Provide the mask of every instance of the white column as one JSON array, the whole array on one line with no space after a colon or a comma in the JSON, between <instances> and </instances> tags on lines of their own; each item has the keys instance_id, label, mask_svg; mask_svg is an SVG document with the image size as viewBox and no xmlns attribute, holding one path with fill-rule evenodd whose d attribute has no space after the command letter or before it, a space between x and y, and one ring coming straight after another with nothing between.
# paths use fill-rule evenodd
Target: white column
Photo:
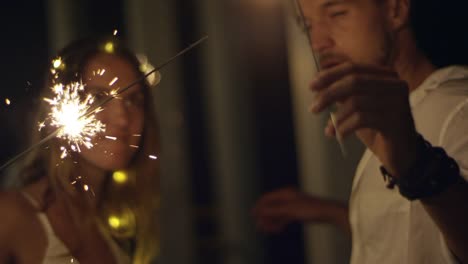
<instances>
[{"instance_id":1,"label":"white column","mask_svg":"<svg viewBox=\"0 0 468 264\"><path fill-rule=\"evenodd\" d=\"M285 4L287 27L287 37L289 57L292 95L295 124L297 153L301 185L304 191L318 196L347 201L350 191L355 168L362 152L362 147L356 139L346 140L345 144L347 152L347 158L342 157L338 143L325 137L323 131L329 116L324 113L317 117L308 111L313 95L307 87L317 71L314 64L309 44L305 34L300 29L295 19L294 14L289 5ZM344 263L349 262L350 245L347 237L335 228L327 225L310 225L305 227L305 248L307 263Z\"/></svg>"},{"instance_id":2,"label":"white column","mask_svg":"<svg viewBox=\"0 0 468 264\"><path fill-rule=\"evenodd\" d=\"M185 122L185 108L183 102L183 88L180 81L182 77L180 65L180 60L176 60L161 71L162 81L156 88L155 99L161 134L162 150L160 157L162 170L160 187L161 201L160 221L161 225L161 255L159 263L177 263L186 264L195 263L195 253L193 222L191 211L191 203L189 149L187 140L189 132ZM130 42L135 51L144 53L152 64L156 66L178 52L180 47L188 43L179 44L177 40L177 28L175 14L177 14L173 1L127 0L124 6L127 24L127 30Z\"/></svg>"},{"instance_id":3,"label":"white column","mask_svg":"<svg viewBox=\"0 0 468 264\"><path fill-rule=\"evenodd\" d=\"M201 20L201 32L209 34L209 43L204 46L205 94L208 102L206 106L207 119L212 169L214 177L214 185L219 221L220 239L222 256L221 263L230 264L260 264L262 252L259 241L254 228L251 210L257 195L256 180L258 178L255 142L252 115L249 81L246 77L246 68L244 63L241 59L239 40L239 30L234 28L236 20L241 19L231 7L235 1L205 0L199 0L199 16Z\"/></svg>"}]
</instances>

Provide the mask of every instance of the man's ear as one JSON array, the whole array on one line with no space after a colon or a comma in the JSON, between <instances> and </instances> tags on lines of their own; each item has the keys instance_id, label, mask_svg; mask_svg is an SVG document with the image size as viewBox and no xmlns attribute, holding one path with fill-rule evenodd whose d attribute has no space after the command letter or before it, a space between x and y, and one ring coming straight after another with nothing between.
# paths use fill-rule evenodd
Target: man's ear
<instances>
[{"instance_id":1,"label":"man's ear","mask_svg":"<svg viewBox=\"0 0 468 264\"><path fill-rule=\"evenodd\" d=\"M409 24L410 4L410 0L387 0L387 7L388 21L390 28L396 31L398 31L405 27Z\"/></svg>"}]
</instances>

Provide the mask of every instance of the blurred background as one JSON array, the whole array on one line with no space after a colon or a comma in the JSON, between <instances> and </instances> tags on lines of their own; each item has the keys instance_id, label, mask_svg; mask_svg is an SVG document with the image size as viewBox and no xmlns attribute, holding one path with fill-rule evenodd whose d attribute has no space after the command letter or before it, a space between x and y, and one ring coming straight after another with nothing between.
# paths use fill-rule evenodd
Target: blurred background
<instances>
[{"instance_id":1,"label":"blurred background","mask_svg":"<svg viewBox=\"0 0 468 264\"><path fill-rule=\"evenodd\" d=\"M2 54L0 99L1 143L0 160L2 164L25 148L25 134L30 129L35 129L28 120L33 102L43 83L45 72L56 51L71 41L82 37L112 34L116 28L120 37L125 39L136 52L145 54L153 65L160 64L186 46L205 35L209 35L209 41L171 64L162 71L162 82L156 87L155 96L162 137L161 222L161 263L193 264L198 263L273 263L347 263L350 252L350 241L340 231L328 226L313 225L309 226L292 225L279 235L266 235L256 231L251 211L255 202L263 193L287 186L295 186L308 192L343 201L348 199L355 167L363 150L355 138L346 141L347 157L343 157L336 142L325 138L323 131L328 115L315 116L307 112L312 96L307 87L315 72L311 53L305 36L299 28L294 14L287 1L273 0L101 0L97 1L57 0L27 1L17 0L4 2L0 11L3 40L0 44Z\"/></svg>"}]
</instances>

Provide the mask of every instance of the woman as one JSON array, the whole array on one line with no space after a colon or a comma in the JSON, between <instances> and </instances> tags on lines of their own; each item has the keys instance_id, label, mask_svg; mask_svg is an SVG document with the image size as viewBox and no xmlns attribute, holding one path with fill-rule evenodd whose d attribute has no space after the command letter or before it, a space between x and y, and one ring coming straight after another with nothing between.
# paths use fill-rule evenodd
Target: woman
<instances>
[{"instance_id":1,"label":"woman","mask_svg":"<svg viewBox=\"0 0 468 264\"><path fill-rule=\"evenodd\" d=\"M154 156L159 150L157 142L158 136L149 84L146 78L103 106L103 110L95 115L107 128L92 139L93 148L78 145L82 152L67 151L67 157L63 158L63 146L68 146L64 140L57 138L50 140L46 147L37 148L26 160L18 179L23 185L17 190L0 194L0 213L3 217L0 227L0 263L128 263L132 258L134 263L148 263L156 253L157 234L154 219L157 198L154 194L157 183L157 161ZM86 92L95 95L97 101L104 99L117 88L122 88L142 77L141 66L136 57L113 37L109 38L77 41L65 48L53 62L42 97L53 98L53 91L49 88L58 83L67 84L75 82L83 82ZM37 114L38 123L46 119L52 107L46 101L42 101ZM33 135L33 143L49 135L55 129L47 125Z\"/></svg>"}]
</instances>

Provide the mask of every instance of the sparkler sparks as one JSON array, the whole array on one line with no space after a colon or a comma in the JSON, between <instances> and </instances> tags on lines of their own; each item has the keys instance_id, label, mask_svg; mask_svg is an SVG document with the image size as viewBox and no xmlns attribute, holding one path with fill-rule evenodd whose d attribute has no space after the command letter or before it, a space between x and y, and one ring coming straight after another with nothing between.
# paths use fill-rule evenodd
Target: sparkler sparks
<instances>
[{"instance_id":1,"label":"sparkler sparks","mask_svg":"<svg viewBox=\"0 0 468 264\"><path fill-rule=\"evenodd\" d=\"M91 144L90 136L84 136L84 131L78 134L76 141L70 140L74 137L67 137L63 133L65 130L63 124L57 123L53 122L57 128L52 132L41 140L10 159L0 167L0 171L2 171L33 150L44 145L50 140L56 137L59 133L71 143L78 145L77 142L81 142L80 139ZM138 79L119 90L118 94L122 93L139 83L150 75L164 68L173 61L201 44L208 39L208 36L204 36L195 42L191 44L164 62L154 69L148 72ZM91 102L89 105L85 103L79 103L77 104L83 106L78 112L83 113L83 115L78 115L77 119L81 124L83 120L89 119L90 123L99 124L96 129L90 129L96 133L101 130L104 132L105 128L104 124L97 121L94 114L105 104L117 97L111 96L98 104L95 108L91 108ZM59 106L64 104L64 101L60 98L71 98L71 96L64 96L69 93L63 93L63 84L57 84L62 86L62 92L56 94L55 98L49 100L50 105L51 103L53 109L59 109ZM39 123L39 129L46 127L46 122L52 124L55 115L53 110L46 121ZM113 49L113 43L106 43L104 50L107 52L112 53ZM89 128L86 124L83 128ZM65 65L61 63L61 68ZM54 70L52 74L56 74ZM54 78L58 78L57 74ZM72 87L70 85L65 87Z\"/></svg>"},{"instance_id":2,"label":"sparkler sparks","mask_svg":"<svg viewBox=\"0 0 468 264\"><path fill-rule=\"evenodd\" d=\"M76 82L64 87L63 84L56 84L51 88L55 96L54 98L45 98L43 99L53 107L47 119L43 122L39 123L39 130L47 125L58 128L57 137L64 139L68 142L72 151L80 152L80 144L90 149L93 145L90 139L97 134L105 131L105 125L96 118L95 114L103 109L97 108L90 113L91 106L94 102L94 97L89 94L83 98L84 88L83 84ZM68 153L67 148L62 146L62 153L61 158L65 158Z\"/></svg>"},{"instance_id":3,"label":"sparkler sparks","mask_svg":"<svg viewBox=\"0 0 468 264\"><path fill-rule=\"evenodd\" d=\"M157 158L157 156L153 155L151 155L147 156L151 159L156 160Z\"/></svg>"},{"instance_id":4,"label":"sparkler sparks","mask_svg":"<svg viewBox=\"0 0 468 264\"><path fill-rule=\"evenodd\" d=\"M109 86L112 86L114 83L115 85L115 83L118 79L118 77L115 77L114 80L113 78L109 84Z\"/></svg>"},{"instance_id":5,"label":"sparkler sparks","mask_svg":"<svg viewBox=\"0 0 468 264\"><path fill-rule=\"evenodd\" d=\"M6 105L10 105L11 103L11 102L7 97L5 100Z\"/></svg>"},{"instance_id":6,"label":"sparkler sparks","mask_svg":"<svg viewBox=\"0 0 468 264\"><path fill-rule=\"evenodd\" d=\"M62 65L62 61L60 57L55 59L54 59L52 63L53 67L53 68L57 69Z\"/></svg>"}]
</instances>

